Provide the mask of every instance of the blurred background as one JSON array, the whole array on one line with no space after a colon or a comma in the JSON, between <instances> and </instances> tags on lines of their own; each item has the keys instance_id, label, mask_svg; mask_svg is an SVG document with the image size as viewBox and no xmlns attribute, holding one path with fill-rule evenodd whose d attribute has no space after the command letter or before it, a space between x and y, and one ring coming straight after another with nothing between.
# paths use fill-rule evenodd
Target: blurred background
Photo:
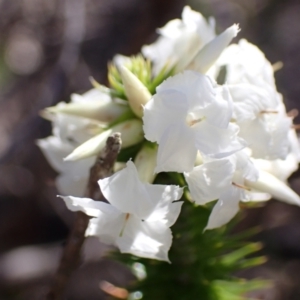
<instances>
[{"instance_id":1,"label":"blurred background","mask_svg":"<svg viewBox=\"0 0 300 300\"><path fill-rule=\"evenodd\" d=\"M240 23L241 30L238 38L245 38L259 46L272 63L283 62L284 67L276 73L278 90L283 94L288 110L300 107L300 4L299 0L89 0L0 0L0 299L42 299L59 259L62 246L73 220L73 216L56 196L54 181L56 174L51 168L34 142L51 134L51 125L38 115L42 109L63 100L68 101L71 92L81 93L91 88L88 76L93 76L98 82L106 83L107 62L116 54L132 55L138 53L142 45L153 42L156 37L155 29L162 26L171 19L180 17L183 6L187 4L206 15L215 17L219 33L234 23ZM265 244L264 252L269 256L268 262L262 266L244 272L238 275L249 278L258 277L275 280L274 288L254 294L258 299L277 300L300 300L300 208L272 200L262 207L249 210L239 229L260 225L262 230L255 238ZM103 257L107 249L95 239L89 239L85 246L85 261L71 279L66 294L66 299L107 299L98 283L103 279L123 287L134 277L118 264ZM300 194L300 172L290 177L290 184ZM296 118L295 123L299 123L300 119Z\"/></svg>"}]
</instances>

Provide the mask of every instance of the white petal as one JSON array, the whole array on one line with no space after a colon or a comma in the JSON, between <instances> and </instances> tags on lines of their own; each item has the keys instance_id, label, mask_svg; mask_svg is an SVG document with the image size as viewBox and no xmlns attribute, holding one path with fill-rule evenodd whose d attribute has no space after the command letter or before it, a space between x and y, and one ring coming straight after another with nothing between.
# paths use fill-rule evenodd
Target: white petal
<instances>
[{"instance_id":1,"label":"white petal","mask_svg":"<svg viewBox=\"0 0 300 300\"><path fill-rule=\"evenodd\" d=\"M69 164L63 164L63 158L67 155L72 151L73 151L74 147L71 143L64 142L59 138L55 136L50 136L50 137L43 139L37 140L37 144L43 152L51 166L58 172L64 172L69 166Z\"/></svg>"},{"instance_id":2,"label":"white petal","mask_svg":"<svg viewBox=\"0 0 300 300\"><path fill-rule=\"evenodd\" d=\"M237 125L230 123L227 129L220 128L209 124L206 120L197 123L194 127L196 140L196 146L199 151L205 155L211 157L216 158L220 158L228 156L242 149L246 146L245 142L237 137L238 127Z\"/></svg>"},{"instance_id":3,"label":"white petal","mask_svg":"<svg viewBox=\"0 0 300 300\"><path fill-rule=\"evenodd\" d=\"M152 213L147 217L146 221L149 222L157 222L155 221L163 222L166 226L170 227L174 224L178 217L183 203L182 201L178 202L172 202L180 199L183 193L183 189L178 186L172 185L154 185L146 184L146 188L150 196L156 203L155 207Z\"/></svg>"},{"instance_id":4,"label":"white petal","mask_svg":"<svg viewBox=\"0 0 300 300\"><path fill-rule=\"evenodd\" d=\"M59 195L58 197L62 198L64 201L67 207L72 211L81 211L88 215L89 216L93 217L97 217L102 214L100 209L103 207L106 208L108 204L107 203L104 207L103 204L105 203L101 202L95 201L89 198L84 198L69 196L61 196ZM111 208L115 211L117 209L113 208Z\"/></svg>"},{"instance_id":5,"label":"white petal","mask_svg":"<svg viewBox=\"0 0 300 300\"><path fill-rule=\"evenodd\" d=\"M291 126L291 122L290 118L281 116L277 114L267 113L252 121L240 123L240 131L239 136L246 140L252 150L252 155L254 158L273 159L285 159L287 155L289 150L288 133Z\"/></svg>"},{"instance_id":6,"label":"white petal","mask_svg":"<svg viewBox=\"0 0 300 300\"><path fill-rule=\"evenodd\" d=\"M208 71L208 70L214 63L218 58L222 52L228 45L231 41L237 34L239 31L238 25L234 24L217 37L207 44L201 49L188 67L190 69L196 70L204 74Z\"/></svg>"},{"instance_id":7,"label":"white petal","mask_svg":"<svg viewBox=\"0 0 300 300\"><path fill-rule=\"evenodd\" d=\"M234 103L234 117L237 122L243 122L247 120L253 120L258 116L260 112L274 107L270 100L269 95L265 89L256 86L252 84L244 83L240 83L242 84L237 84L228 86L230 92Z\"/></svg>"},{"instance_id":8,"label":"white petal","mask_svg":"<svg viewBox=\"0 0 300 300\"><path fill-rule=\"evenodd\" d=\"M289 187L283 182L271 174L260 170L259 174L259 178L258 181L254 182L247 181L245 182L248 187L253 188L259 191L264 192L271 194L274 198L287 203L296 205L300 205L300 197Z\"/></svg>"},{"instance_id":9,"label":"white petal","mask_svg":"<svg viewBox=\"0 0 300 300\"><path fill-rule=\"evenodd\" d=\"M153 142L158 142L166 129L170 126L177 122L185 122L186 115L188 110L188 105L184 94L180 92L173 90L167 90L155 95L146 105L144 109L144 117L143 117L145 137L149 140Z\"/></svg>"},{"instance_id":10,"label":"white petal","mask_svg":"<svg viewBox=\"0 0 300 300\"><path fill-rule=\"evenodd\" d=\"M227 189L232 184L232 180L233 174L235 170L235 165L228 159L215 160L217 161L208 162L194 168L192 172L184 173L192 198L197 204L202 205L208 202L218 199L223 191Z\"/></svg>"},{"instance_id":11,"label":"white petal","mask_svg":"<svg viewBox=\"0 0 300 300\"><path fill-rule=\"evenodd\" d=\"M100 202L103 204L101 208L101 212L99 217L91 219L85 234L87 236L97 236L101 242L108 244L116 245L116 241L122 233L126 224L126 215L122 213L115 208L111 205L103 202Z\"/></svg>"},{"instance_id":12,"label":"white petal","mask_svg":"<svg viewBox=\"0 0 300 300\"><path fill-rule=\"evenodd\" d=\"M195 139L193 131L185 125L175 124L169 127L162 136L160 142L159 140L159 145L157 157L157 166L154 172L158 173L164 171L174 171L176 172L191 171L195 163L197 152L195 145L194 139Z\"/></svg>"},{"instance_id":13,"label":"white petal","mask_svg":"<svg viewBox=\"0 0 300 300\"><path fill-rule=\"evenodd\" d=\"M227 87L223 86L222 88L218 88L216 96L214 101L204 109L204 113L203 113L206 117L208 122L212 125L223 128L227 128L230 121L232 117L233 111L233 105L231 97Z\"/></svg>"},{"instance_id":14,"label":"white petal","mask_svg":"<svg viewBox=\"0 0 300 300\"><path fill-rule=\"evenodd\" d=\"M168 252L170 248L172 241L172 236L171 231L166 225L161 222L150 222L142 221L138 219L133 216L130 216L126 223L124 231L121 237L119 236L116 243L122 253L130 253L134 255L147 258L151 258L165 261L169 262L168 256Z\"/></svg>"},{"instance_id":15,"label":"white petal","mask_svg":"<svg viewBox=\"0 0 300 300\"><path fill-rule=\"evenodd\" d=\"M83 197L86 189L88 180L88 176L79 178L74 178L71 174L65 173L63 173L56 178L56 185L59 192L60 193L64 195L69 195L71 194L77 197Z\"/></svg>"},{"instance_id":16,"label":"white petal","mask_svg":"<svg viewBox=\"0 0 300 300\"><path fill-rule=\"evenodd\" d=\"M120 171L109 177L98 181L102 192L105 198L114 206L124 213L128 213L133 214L142 219L145 219L152 212L155 205L154 200L150 196L147 191L144 184L139 180L138 174L135 166L132 161L128 161L126 167Z\"/></svg>"},{"instance_id":17,"label":"white petal","mask_svg":"<svg viewBox=\"0 0 300 300\"><path fill-rule=\"evenodd\" d=\"M220 227L226 224L236 215L239 210L240 190L239 188L232 186L231 186L223 193L218 201L214 207L210 215L207 226L206 226L205 230L210 229L212 229Z\"/></svg>"},{"instance_id":18,"label":"white petal","mask_svg":"<svg viewBox=\"0 0 300 300\"><path fill-rule=\"evenodd\" d=\"M236 169L241 172L242 178L252 181L256 181L258 179L259 175L259 174L258 170L250 159L249 155L243 151L240 151L235 153L236 159Z\"/></svg>"},{"instance_id":19,"label":"white petal","mask_svg":"<svg viewBox=\"0 0 300 300\"><path fill-rule=\"evenodd\" d=\"M250 192L246 191L246 199L241 199L241 201L246 202L250 201L253 202L261 202L265 201L270 200L272 196L270 194L266 193L262 193L254 191L252 193L252 191Z\"/></svg>"},{"instance_id":20,"label":"white petal","mask_svg":"<svg viewBox=\"0 0 300 300\"><path fill-rule=\"evenodd\" d=\"M175 90L181 93L181 102L188 102L188 111L193 111L200 108L203 108L210 104L214 102L217 94L214 81L209 77L200 73L191 70L187 70L182 73L177 74L174 76L169 78L157 87L157 94L171 90ZM169 102L169 109L172 109L172 102Z\"/></svg>"}]
</instances>

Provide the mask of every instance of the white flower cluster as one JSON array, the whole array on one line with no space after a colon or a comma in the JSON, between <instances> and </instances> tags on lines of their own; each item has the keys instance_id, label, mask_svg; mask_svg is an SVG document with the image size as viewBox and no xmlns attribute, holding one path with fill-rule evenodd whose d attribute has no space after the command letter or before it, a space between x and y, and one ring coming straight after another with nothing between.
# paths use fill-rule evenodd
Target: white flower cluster
<instances>
[{"instance_id":1,"label":"white flower cluster","mask_svg":"<svg viewBox=\"0 0 300 300\"><path fill-rule=\"evenodd\" d=\"M299 142L293 126L293 116L287 113L281 95L276 90L273 67L258 48L245 40L229 45L240 29L235 24L216 37L214 19L208 21L200 14L185 6L181 19L172 20L159 30L159 39L153 44L142 47L142 54L152 62L152 78L171 71L173 75L157 86L153 97L140 78L125 66L131 59L117 55L115 62L119 71L127 101L112 97L107 88L97 87L83 95L73 95L71 103L61 103L43 112L53 123L53 136L37 142L49 161L60 174L57 181L60 192L68 196L62 196L70 210L80 210L92 217L86 235L96 235L104 242L116 245L122 252L168 261L168 252L173 238L169 227L173 225L179 215L182 202L175 202L181 197L183 190L179 186L151 185L156 172L178 172L184 174L192 201L199 205L217 200L209 219L206 230L222 226L232 219L238 211L240 201L264 201L272 197L299 206L300 198L286 183L287 178L297 169L300 158ZM144 138L158 145L157 149L148 147L145 143L133 162L129 160L126 167L109 178L99 181L100 187L109 204L81 197L86 186L89 169L95 161L95 157L104 146L107 138L112 132L121 132L123 148L144 142ZM224 70L224 85L217 84L217 79Z\"/></svg>"}]
</instances>

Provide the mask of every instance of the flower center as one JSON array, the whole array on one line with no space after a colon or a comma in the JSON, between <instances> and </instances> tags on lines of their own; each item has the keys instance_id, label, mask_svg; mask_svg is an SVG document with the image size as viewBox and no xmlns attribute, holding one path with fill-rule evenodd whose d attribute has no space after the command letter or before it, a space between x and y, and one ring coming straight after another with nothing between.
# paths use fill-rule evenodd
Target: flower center
<instances>
[{"instance_id":1,"label":"flower center","mask_svg":"<svg viewBox=\"0 0 300 300\"><path fill-rule=\"evenodd\" d=\"M192 112L188 113L188 114L186 118L186 122L189 127L191 127L196 124L200 122L204 119L204 117L200 118L197 118L194 113L190 113Z\"/></svg>"}]
</instances>

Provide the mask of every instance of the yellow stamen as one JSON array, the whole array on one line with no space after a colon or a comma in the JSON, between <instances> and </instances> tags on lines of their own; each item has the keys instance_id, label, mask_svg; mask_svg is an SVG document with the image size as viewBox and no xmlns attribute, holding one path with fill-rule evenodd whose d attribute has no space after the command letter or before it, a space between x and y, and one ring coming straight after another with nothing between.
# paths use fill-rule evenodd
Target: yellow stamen
<instances>
[{"instance_id":1,"label":"yellow stamen","mask_svg":"<svg viewBox=\"0 0 300 300\"><path fill-rule=\"evenodd\" d=\"M276 114L279 112L275 110L263 110L259 113L261 114L265 114L270 113Z\"/></svg>"},{"instance_id":2,"label":"yellow stamen","mask_svg":"<svg viewBox=\"0 0 300 300\"><path fill-rule=\"evenodd\" d=\"M252 189L245 186L238 184L234 182L232 182L232 186L233 185L239 188L244 189L248 191L252 191L250 190Z\"/></svg>"}]
</instances>

